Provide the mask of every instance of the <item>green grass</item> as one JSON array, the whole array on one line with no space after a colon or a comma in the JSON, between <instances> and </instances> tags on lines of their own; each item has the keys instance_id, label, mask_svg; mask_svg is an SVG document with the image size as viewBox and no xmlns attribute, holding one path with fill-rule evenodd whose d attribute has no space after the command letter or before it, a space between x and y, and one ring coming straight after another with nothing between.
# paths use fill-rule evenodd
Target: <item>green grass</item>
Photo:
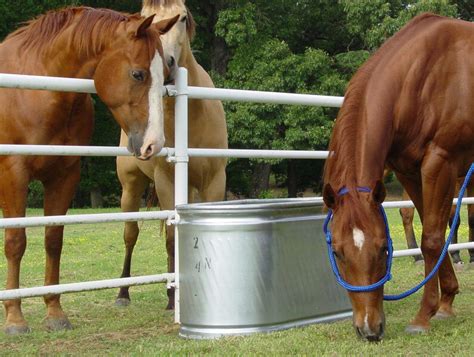
<instances>
[{"instance_id":1,"label":"green grass","mask_svg":"<svg viewBox=\"0 0 474 357\"><path fill-rule=\"evenodd\" d=\"M433 321L431 330L428 334L416 336L406 335L404 329L419 307L420 293L399 302L385 303L387 326L386 338L381 343L371 344L360 341L356 338L350 320L329 324L323 324L273 333L205 341L186 340L178 337L178 326L173 323L173 313L164 310L166 303L165 288L162 284L131 288L132 304L126 308L114 307L117 289L62 295L62 304L75 328L71 331L52 333L45 332L42 322L46 310L41 298L24 299L23 310L33 332L24 336L6 336L0 332L0 355L25 355L51 354L108 355L208 354L221 355L246 355L250 354L273 355L374 355L473 355L474 327L474 269L457 273L462 289L455 302L458 316L454 319L446 321ZM123 254L122 223L98 225L79 225L66 227L62 264L62 283L114 278L120 276ZM156 222L144 222L134 256L133 275L144 275L160 273L166 270L165 240L160 234L160 225ZM42 285L44 264L43 228L28 229L28 248L23 260L21 281L23 287ZM393 271L393 281L388 284L387 291L393 293L411 287L422 278L422 267L413 264L411 258L395 259ZM401 221L396 210L389 210L388 214L396 249L405 248ZM0 281L5 281L6 264L3 255L0 259ZM71 210L69 214L80 213L94 213L119 210ZM467 237L467 228L463 224L460 237ZM42 214L40 210L31 210L28 215ZM418 222L416 229L419 237L421 228ZM467 261L467 252L462 252L463 259Z\"/></svg>"}]
</instances>

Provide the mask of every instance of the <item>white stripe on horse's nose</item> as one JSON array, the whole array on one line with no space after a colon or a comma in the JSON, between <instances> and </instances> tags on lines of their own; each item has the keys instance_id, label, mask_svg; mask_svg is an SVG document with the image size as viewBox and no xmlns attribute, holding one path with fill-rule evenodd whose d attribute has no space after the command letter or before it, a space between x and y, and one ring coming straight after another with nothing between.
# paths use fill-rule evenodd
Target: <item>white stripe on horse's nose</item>
<instances>
[{"instance_id":1,"label":"white stripe on horse's nose","mask_svg":"<svg viewBox=\"0 0 474 357\"><path fill-rule=\"evenodd\" d=\"M149 102L149 110L148 125L144 137L143 144L140 151L142 159L147 159L159 152L163 147L165 142L164 131L164 121L162 93L162 87L164 83L163 68L164 68L163 61L158 51L156 51L150 66L150 70L152 82L150 87L148 96Z\"/></svg>"}]
</instances>

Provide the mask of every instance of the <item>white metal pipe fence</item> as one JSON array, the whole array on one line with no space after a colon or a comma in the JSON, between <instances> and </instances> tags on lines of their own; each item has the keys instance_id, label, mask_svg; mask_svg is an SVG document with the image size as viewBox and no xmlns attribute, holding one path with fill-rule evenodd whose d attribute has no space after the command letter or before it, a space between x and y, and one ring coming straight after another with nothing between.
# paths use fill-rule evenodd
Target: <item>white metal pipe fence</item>
<instances>
[{"instance_id":1,"label":"white metal pipe fence","mask_svg":"<svg viewBox=\"0 0 474 357\"><path fill-rule=\"evenodd\" d=\"M187 71L180 67L176 81L177 85L164 87L163 93L176 98L176 113L175 148L164 148L158 155L167 157L169 161L175 163L175 190L176 204L187 204L187 164L190 157L272 158L290 159L327 159L328 151L311 151L239 150L199 149L187 147L187 102L189 98L200 99L243 101L257 103L338 107L342 105L343 97L251 91L226 89L187 87ZM179 322L179 274L177 270L175 274L165 274L90 282L0 291L0 300L100 289L165 282L170 285L175 278L176 296L176 321ZM13 228L39 226L113 222L162 219L170 221L176 218L174 210L150 212L34 217L0 219L0 228ZM0 74L0 88L9 88L89 93L96 93L93 80L6 74ZM0 145L0 155L26 155L119 156L132 156L124 147L49 146L45 145ZM384 203L384 207L413 207L412 201L393 201ZM394 257L410 256L420 254L420 249L409 249L395 252ZM474 242L451 245L450 250L474 248ZM463 199L463 204L474 204L474 198ZM176 252L178 252L179 238L176 231ZM176 267L180 264L176 256Z\"/></svg>"}]
</instances>

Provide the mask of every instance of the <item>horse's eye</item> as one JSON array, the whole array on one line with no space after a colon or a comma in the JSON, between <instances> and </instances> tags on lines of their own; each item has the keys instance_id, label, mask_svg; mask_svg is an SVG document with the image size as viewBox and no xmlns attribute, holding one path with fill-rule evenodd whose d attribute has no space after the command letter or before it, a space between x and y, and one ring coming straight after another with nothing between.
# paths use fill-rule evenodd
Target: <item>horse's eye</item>
<instances>
[{"instance_id":1,"label":"horse's eye","mask_svg":"<svg viewBox=\"0 0 474 357\"><path fill-rule=\"evenodd\" d=\"M384 256L388 255L388 248L389 247L385 246L381 248L381 255Z\"/></svg>"},{"instance_id":2,"label":"horse's eye","mask_svg":"<svg viewBox=\"0 0 474 357\"><path fill-rule=\"evenodd\" d=\"M145 71L141 70L131 70L130 74L133 79L137 81L142 82L144 81L146 76Z\"/></svg>"},{"instance_id":3,"label":"horse's eye","mask_svg":"<svg viewBox=\"0 0 474 357\"><path fill-rule=\"evenodd\" d=\"M185 16L180 20L182 23L186 22L187 18L187 16Z\"/></svg>"}]
</instances>

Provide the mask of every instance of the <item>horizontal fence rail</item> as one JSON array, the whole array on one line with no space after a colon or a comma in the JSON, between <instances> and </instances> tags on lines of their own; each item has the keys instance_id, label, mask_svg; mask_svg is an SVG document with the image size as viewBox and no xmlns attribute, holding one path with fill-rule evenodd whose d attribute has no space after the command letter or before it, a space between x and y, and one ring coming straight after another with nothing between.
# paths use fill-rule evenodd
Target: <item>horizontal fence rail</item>
<instances>
[{"instance_id":1,"label":"horizontal fence rail","mask_svg":"<svg viewBox=\"0 0 474 357\"><path fill-rule=\"evenodd\" d=\"M343 97L301 94L283 93L273 92L257 91L230 89L193 87L192 87L188 87L189 98L200 99L222 100L225 101L238 101L251 102L255 103L297 105L314 106L337 107L341 107L343 102Z\"/></svg>"},{"instance_id":2,"label":"horizontal fence rail","mask_svg":"<svg viewBox=\"0 0 474 357\"><path fill-rule=\"evenodd\" d=\"M406 257L418 255L421 255L422 253L420 248L416 248L412 249L409 249L394 251L393 256L395 258ZM450 244L448 250L448 251L452 252L453 251L467 249L474 249L474 242L470 242L466 243L462 243Z\"/></svg>"},{"instance_id":3,"label":"horizontal fence rail","mask_svg":"<svg viewBox=\"0 0 474 357\"><path fill-rule=\"evenodd\" d=\"M284 93L260 91L252 91L233 89L210 88L196 87L189 86L187 95L193 99L202 99L232 101L241 101L257 103L264 103L317 106L338 107L342 106L343 101L343 97L326 96L318 95L304 94ZM0 88L28 89L33 90L44 90L70 92L87 93L96 93L94 81L89 79L79 79L59 77L39 76L35 76L15 74L4 74L0 73ZM173 96L177 96L177 91L175 86L165 86L163 91L164 95Z\"/></svg>"},{"instance_id":4,"label":"horizontal fence rail","mask_svg":"<svg viewBox=\"0 0 474 357\"><path fill-rule=\"evenodd\" d=\"M162 220L175 220L175 211L149 211L147 212L106 213L98 214L71 215L59 216L25 217L15 218L0 218L0 229L11 228L21 228L47 226L69 225L82 224L106 223L119 222ZM382 204L384 208L404 208L414 207L413 201L387 201ZM467 197L462 200L462 205L474 204L474 197ZM457 205L458 198L453 199L453 205ZM313 200L321 197L310 197L304 199Z\"/></svg>"},{"instance_id":5,"label":"horizontal fence rail","mask_svg":"<svg viewBox=\"0 0 474 357\"><path fill-rule=\"evenodd\" d=\"M127 156L133 156L125 147L106 147L90 146L32 145L0 144L0 155L16 155L69 156L102 156L106 157ZM236 149L206 149L188 148L188 157L202 157L243 158L266 158L271 159L275 158L288 159L326 159L328 155L328 151L310 151L288 150L258 150ZM175 148L164 148L155 156L173 157L175 154Z\"/></svg>"},{"instance_id":6,"label":"horizontal fence rail","mask_svg":"<svg viewBox=\"0 0 474 357\"><path fill-rule=\"evenodd\" d=\"M0 73L0 87L6 88L38 90L61 91L66 92L89 93L96 93L95 85L93 80L87 79L66 78L62 77L38 76Z\"/></svg>"},{"instance_id":7,"label":"horizontal fence rail","mask_svg":"<svg viewBox=\"0 0 474 357\"><path fill-rule=\"evenodd\" d=\"M173 219L175 215L175 211L149 211L147 212L137 212L115 213L90 214L78 215L49 216L33 217L9 218L0 219L0 228L24 228L29 227L52 226L64 225L81 224L105 223L120 222L143 221L158 220L166 220Z\"/></svg>"},{"instance_id":8,"label":"horizontal fence rail","mask_svg":"<svg viewBox=\"0 0 474 357\"><path fill-rule=\"evenodd\" d=\"M136 277L105 280L66 284L35 287L30 288L16 289L0 291L0 300L10 300L15 299L37 297L52 294L58 294L107 289L131 286L146 285L150 284L163 283L172 284L175 278L175 274L171 273L166 273L164 274Z\"/></svg>"}]
</instances>

